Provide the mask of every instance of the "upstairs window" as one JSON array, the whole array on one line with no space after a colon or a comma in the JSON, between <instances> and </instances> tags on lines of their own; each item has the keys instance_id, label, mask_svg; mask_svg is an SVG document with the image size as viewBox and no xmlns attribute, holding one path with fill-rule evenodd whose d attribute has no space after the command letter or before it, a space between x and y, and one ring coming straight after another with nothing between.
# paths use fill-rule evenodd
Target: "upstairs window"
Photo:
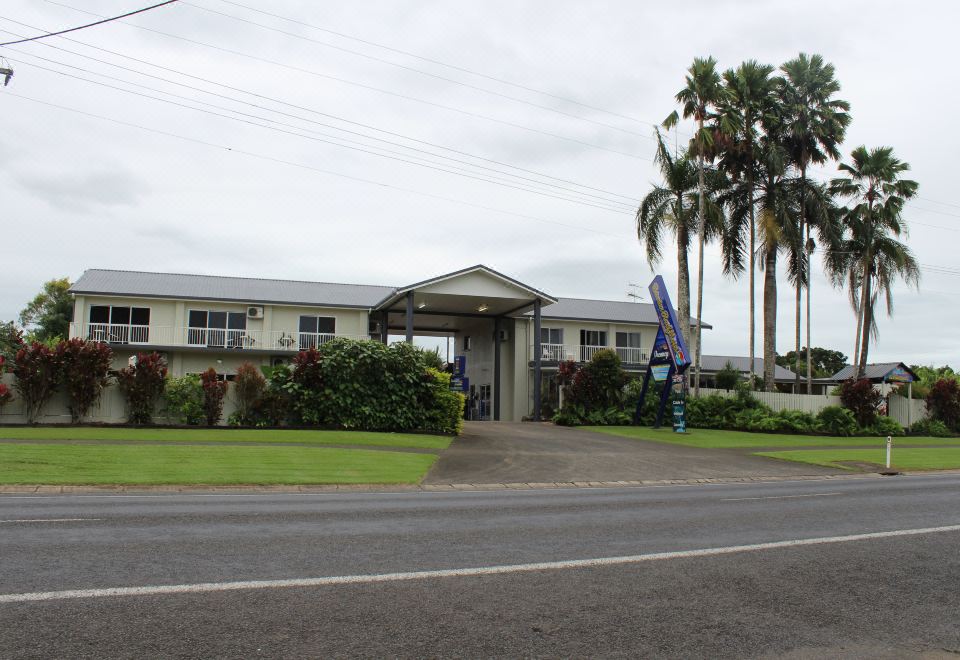
<instances>
[{"instance_id":1,"label":"upstairs window","mask_svg":"<svg viewBox=\"0 0 960 660\"><path fill-rule=\"evenodd\" d=\"M188 316L188 345L221 348L243 348L252 345L252 339L246 334L246 314L242 312L210 311L206 310L190 310Z\"/></svg>"},{"instance_id":2,"label":"upstairs window","mask_svg":"<svg viewBox=\"0 0 960 660\"><path fill-rule=\"evenodd\" d=\"M541 344L563 345L563 328L547 328L543 327L541 330Z\"/></svg>"},{"instance_id":3,"label":"upstairs window","mask_svg":"<svg viewBox=\"0 0 960 660\"><path fill-rule=\"evenodd\" d=\"M616 347L621 348L641 348L641 333L637 332L616 332Z\"/></svg>"},{"instance_id":4,"label":"upstairs window","mask_svg":"<svg viewBox=\"0 0 960 660\"><path fill-rule=\"evenodd\" d=\"M607 346L607 331L590 330L580 329L580 343L582 346L603 347Z\"/></svg>"},{"instance_id":5,"label":"upstairs window","mask_svg":"<svg viewBox=\"0 0 960 660\"><path fill-rule=\"evenodd\" d=\"M305 350L309 348L314 348L334 338L335 334L336 321L335 317L331 317L308 315L301 315L299 321L299 346L301 350Z\"/></svg>"},{"instance_id":6,"label":"upstairs window","mask_svg":"<svg viewBox=\"0 0 960 660\"><path fill-rule=\"evenodd\" d=\"M89 310L87 338L94 341L122 344L146 344L149 340L150 308L124 306L92 305Z\"/></svg>"}]
</instances>

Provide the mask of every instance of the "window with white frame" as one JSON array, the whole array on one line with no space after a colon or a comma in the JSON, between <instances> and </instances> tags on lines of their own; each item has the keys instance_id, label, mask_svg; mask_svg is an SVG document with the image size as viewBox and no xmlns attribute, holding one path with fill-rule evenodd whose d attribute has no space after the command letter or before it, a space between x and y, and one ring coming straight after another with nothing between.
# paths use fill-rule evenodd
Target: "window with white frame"
<instances>
[{"instance_id":1,"label":"window with white frame","mask_svg":"<svg viewBox=\"0 0 960 660\"><path fill-rule=\"evenodd\" d=\"M605 331L580 329L580 343L582 346L601 347L607 346L607 332Z\"/></svg>"},{"instance_id":2,"label":"window with white frame","mask_svg":"<svg viewBox=\"0 0 960 660\"><path fill-rule=\"evenodd\" d=\"M299 349L304 350L310 348L314 348L330 340L335 337L336 321L335 317L320 316L312 315L301 315L299 319Z\"/></svg>"},{"instance_id":3,"label":"window with white frame","mask_svg":"<svg viewBox=\"0 0 960 660\"><path fill-rule=\"evenodd\" d=\"M248 337L246 330L246 324L247 318L245 312L233 312L210 310L199 310L191 309L188 314L188 345L195 346L204 346L214 348L246 348L252 345L252 338Z\"/></svg>"},{"instance_id":4,"label":"window with white frame","mask_svg":"<svg viewBox=\"0 0 960 660\"><path fill-rule=\"evenodd\" d=\"M141 307L103 305L92 305L89 309L87 338L94 341L122 344L144 344L149 342L150 308Z\"/></svg>"},{"instance_id":5,"label":"window with white frame","mask_svg":"<svg viewBox=\"0 0 960 660\"><path fill-rule=\"evenodd\" d=\"M634 363L639 363L643 361L641 346L641 332L616 332L616 346L618 355L623 362Z\"/></svg>"}]
</instances>

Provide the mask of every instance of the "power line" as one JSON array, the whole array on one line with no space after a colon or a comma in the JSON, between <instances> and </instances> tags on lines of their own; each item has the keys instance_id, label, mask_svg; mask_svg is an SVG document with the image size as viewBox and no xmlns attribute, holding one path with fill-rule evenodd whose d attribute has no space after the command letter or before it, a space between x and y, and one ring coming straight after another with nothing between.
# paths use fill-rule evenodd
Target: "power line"
<instances>
[{"instance_id":1,"label":"power line","mask_svg":"<svg viewBox=\"0 0 960 660\"><path fill-rule=\"evenodd\" d=\"M14 97L77 114L185 141L266 161L333 176L425 197L516 217L528 219L543 223L624 239L627 235L614 233L578 225L573 225L554 220L506 210L404 187L384 182L317 167L211 142L101 115L7 91L4 96Z\"/></svg>"},{"instance_id":2,"label":"power line","mask_svg":"<svg viewBox=\"0 0 960 660\"><path fill-rule=\"evenodd\" d=\"M629 212L622 207L616 208L551 193L518 185L495 177L487 178L461 170L442 167L430 161L418 162L405 157L399 157L373 151L369 148L362 148L275 127L228 115L222 114L134 91L34 64L29 62L31 66L77 80L94 84L130 94L227 119L287 134L384 158L501 186L603 210L622 214ZM78 67L70 67L95 75L103 75L87 71ZM230 109L214 106L229 112L237 112ZM272 120L256 117L262 120L277 123ZM170 95L179 98L186 98L175 95ZM298 130L307 130L293 126Z\"/></svg>"},{"instance_id":3,"label":"power line","mask_svg":"<svg viewBox=\"0 0 960 660\"><path fill-rule=\"evenodd\" d=\"M209 44L166 32L132 24L125 23L125 25L157 34L229 53L293 70L310 75L369 90L452 112L530 132L631 158L651 162L652 159L633 153L607 147L594 143L497 118L471 111L384 89L336 76L294 66L222 47ZM92 12L79 9L51 0L45 0L53 4L91 15L99 15ZM310 41L315 41L308 38L286 33Z\"/></svg>"},{"instance_id":4,"label":"power line","mask_svg":"<svg viewBox=\"0 0 960 660\"><path fill-rule=\"evenodd\" d=\"M13 45L47 38L81 30L117 20L138 14L176 2L179 0L166 0L166 1L117 16L106 18L102 20L87 24L59 31L47 33L33 37L2 43L0 43L0 47Z\"/></svg>"},{"instance_id":5,"label":"power line","mask_svg":"<svg viewBox=\"0 0 960 660\"><path fill-rule=\"evenodd\" d=\"M400 49L295 19L266 11L255 7L230 0L220 0L221 2L302 26L368 45L472 75L519 89L539 94L575 105L630 121L655 127L659 124L640 119L588 104L581 101L487 74L461 66L416 54L412 52Z\"/></svg>"}]
</instances>

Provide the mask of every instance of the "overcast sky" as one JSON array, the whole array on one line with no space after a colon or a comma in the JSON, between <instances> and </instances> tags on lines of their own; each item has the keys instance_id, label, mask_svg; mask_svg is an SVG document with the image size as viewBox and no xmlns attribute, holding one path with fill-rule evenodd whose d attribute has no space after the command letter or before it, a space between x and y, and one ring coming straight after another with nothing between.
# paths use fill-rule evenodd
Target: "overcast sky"
<instances>
[{"instance_id":1,"label":"overcast sky","mask_svg":"<svg viewBox=\"0 0 960 660\"><path fill-rule=\"evenodd\" d=\"M922 197L908 206L909 242L923 265L953 267L960 227L953 152L957 142L943 120L960 95L949 76L960 9L952 2L622 2L257 2L277 16L264 15L225 0L192 0L68 35L0 49L16 71L10 86L0 89L0 180L5 244L0 319L12 319L48 278L75 279L88 267L401 285L481 262L556 296L626 300L630 282L645 288L656 271L676 290L675 251L667 247L664 262L651 270L635 237L633 208L654 182L652 126L675 108L673 99L694 56L714 55L725 69L750 58L777 65L803 51L820 53L834 64L854 118L844 147L891 145L911 166ZM897 286L894 318L882 317L870 361L901 360L911 363L960 363L957 276L924 270L920 292ZM0 13L1 41L79 25L151 4L145 0L6 0ZM716 247L707 251L704 319L715 327L704 338L705 353L747 355L747 282L722 278ZM813 277L813 343L852 353L855 318L844 293ZM793 293L781 278L778 352L793 348ZM826 178L833 166L813 173Z\"/></svg>"}]
</instances>

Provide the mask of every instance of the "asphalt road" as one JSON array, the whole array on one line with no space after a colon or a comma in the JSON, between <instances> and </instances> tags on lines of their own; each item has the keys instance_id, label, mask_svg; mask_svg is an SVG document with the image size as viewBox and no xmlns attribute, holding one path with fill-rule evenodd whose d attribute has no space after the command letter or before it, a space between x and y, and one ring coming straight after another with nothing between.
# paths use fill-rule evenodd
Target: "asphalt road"
<instances>
[{"instance_id":1,"label":"asphalt road","mask_svg":"<svg viewBox=\"0 0 960 660\"><path fill-rule=\"evenodd\" d=\"M9 495L0 497L0 657L238 657L423 656L786 657L957 657L960 647L960 475L615 489L486 492L214 495ZM67 594L65 590L147 587L137 595ZM321 584L228 584L238 581L299 580L336 577ZM844 538L856 535L907 531L904 535ZM606 563L577 560L627 557Z\"/></svg>"}]
</instances>

